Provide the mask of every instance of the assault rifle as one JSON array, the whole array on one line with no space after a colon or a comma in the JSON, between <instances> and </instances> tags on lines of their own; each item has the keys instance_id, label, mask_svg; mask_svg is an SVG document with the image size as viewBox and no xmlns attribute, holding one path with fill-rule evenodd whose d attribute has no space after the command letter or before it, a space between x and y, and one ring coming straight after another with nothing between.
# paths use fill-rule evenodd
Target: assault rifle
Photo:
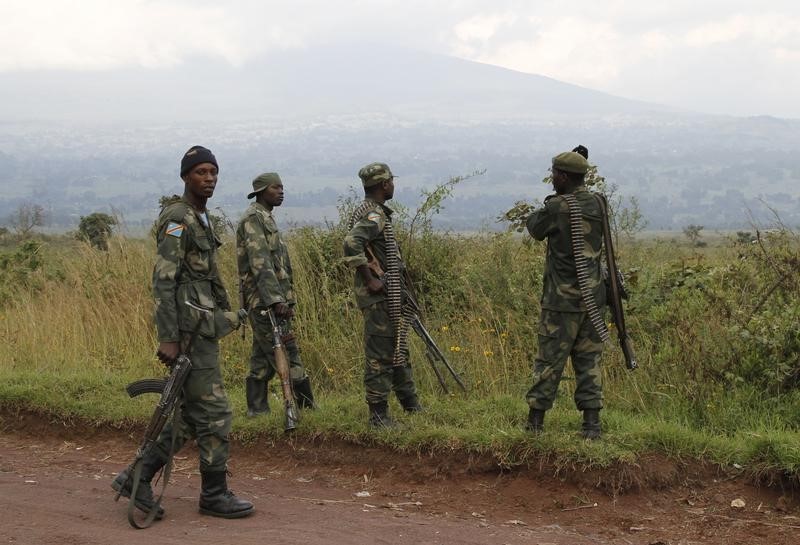
<instances>
[{"instance_id":1,"label":"assault rifle","mask_svg":"<svg viewBox=\"0 0 800 545\"><path fill-rule=\"evenodd\" d=\"M626 329L622 299L626 297L624 287L621 282L621 275L616 265L613 243L609 226L607 201L603 195L595 193L603 215L603 230L608 278L608 287L610 292L608 296L609 303L615 324L619 343L623 353L627 369L632 370L636 369L638 365L631 340Z\"/></svg>"},{"instance_id":2,"label":"assault rifle","mask_svg":"<svg viewBox=\"0 0 800 545\"><path fill-rule=\"evenodd\" d=\"M463 392L467 391L466 386L459 375L450 364L420 320L421 309L417 302L408 272L404 270L402 278L403 294L405 301L413 310L413 317L411 323L412 328L426 346L426 356L442 389L445 394L449 394L449 390L446 384L445 380L437 366L437 362L441 363L447 370Z\"/></svg>"},{"instance_id":3,"label":"assault rifle","mask_svg":"<svg viewBox=\"0 0 800 545\"><path fill-rule=\"evenodd\" d=\"M260 311L262 315L267 314L269 318L273 331L273 345L276 371L280 379L284 401L285 418L284 431L289 432L295 430L300 420L292 386L290 373L288 356L285 345L282 341L283 332L281 326L276 317L272 308Z\"/></svg>"},{"instance_id":4,"label":"assault rifle","mask_svg":"<svg viewBox=\"0 0 800 545\"><path fill-rule=\"evenodd\" d=\"M163 428L176 411L177 403L181 395L183 386L192 367L189 355L193 342L204 320L212 316L212 310L194 304L186 300L185 304L199 312L201 316L185 347L170 368L170 373L167 377L158 379L143 379L130 384L125 388L131 399L145 393L160 393L160 399L152 415L141 444L137 451L134 459L128 469L131 491L127 514L130 525L138 529L149 528L160 509L160 503L169 480L172 463L172 451L163 469L161 493L141 525L134 519L135 501L141 476L143 460L154 446ZM124 485L117 494L114 501L118 500L125 487Z\"/></svg>"},{"instance_id":5,"label":"assault rifle","mask_svg":"<svg viewBox=\"0 0 800 545\"><path fill-rule=\"evenodd\" d=\"M441 371L437 366L437 362L442 364L447 370L461 389L466 393L466 386L461 378L448 361L424 326L420 318L421 309L417 302L410 276L404 268L400 279L404 305L409 305L413 312L413 317L411 321L411 327L424 343L426 347L426 357L444 393L449 395L449 390ZM367 244L365 251L368 261L368 266L375 277L385 282L386 276L372 249Z\"/></svg>"}]
</instances>

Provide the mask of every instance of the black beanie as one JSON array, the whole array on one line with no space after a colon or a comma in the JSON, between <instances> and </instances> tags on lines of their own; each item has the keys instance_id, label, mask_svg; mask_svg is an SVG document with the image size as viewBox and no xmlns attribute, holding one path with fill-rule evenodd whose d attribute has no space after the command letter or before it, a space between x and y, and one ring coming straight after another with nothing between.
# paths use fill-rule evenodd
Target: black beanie
<instances>
[{"instance_id":1,"label":"black beanie","mask_svg":"<svg viewBox=\"0 0 800 545\"><path fill-rule=\"evenodd\" d=\"M586 159L588 159L588 148L582 145L577 145L572 151L577 153L584 157Z\"/></svg>"},{"instance_id":2,"label":"black beanie","mask_svg":"<svg viewBox=\"0 0 800 545\"><path fill-rule=\"evenodd\" d=\"M197 145L191 147L184 155L181 161L180 176L183 177L197 165L203 163L210 163L219 169L215 156L210 150L202 146Z\"/></svg>"}]
</instances>

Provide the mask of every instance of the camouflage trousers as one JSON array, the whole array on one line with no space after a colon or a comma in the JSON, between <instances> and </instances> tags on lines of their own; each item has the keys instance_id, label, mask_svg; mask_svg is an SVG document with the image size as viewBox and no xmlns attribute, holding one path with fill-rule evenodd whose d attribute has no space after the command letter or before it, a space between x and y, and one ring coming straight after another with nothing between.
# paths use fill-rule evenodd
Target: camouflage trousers
<instances>
[{"instance_id":1,"label":"camouflage trousers","mask_svg":"<svg viewBox=\"0 0 800 545\"><path fill-rule=\"evenodd\" d=\"M393 358L395 347L395 338L385 299L362 309L364 321L365 351L365 359L364 382L367 403L376 403L386 401L392 389L399 400L409 399L416 396L416 389L413 379L412 369L409 363L402 366L393 365ZM408 362L408 353L405 360Z\"/></svg>"},{"instance_id":2,"label":"camouflage trousers","mask_svg":"<svg viewBox=\"0 0 800 545\"><path fill-rule=\"evenodd\" d=\"M226 470L229 456L229 436L232 420L232 413L224 387L218 360L219 348L217 340L211 340L198 336L195 340L189 354L193 366L184 385L178 421L169 421L159 436L154 447L162 459L166 459L171 451L175 454L188 439L195 438L199 451L199 466L201 472Z\"/></svg>"},{"instance_id":3,"label":"camouflage trousers","mask_svg":"<svg viewBox=\"0 0 800 545\"><path fill-rule=\"evenodd\" d=\"M603 345L586 312L562 312L547 310L542 310L539 326L538 339L539 343L538 352L533 368L533 383L526 396L529 406L535 409L548 410L552 407L565 366L567 358L571 358L576 380L574 400L578 410L603 408L602 380L600 362Z\"/></svg>"},{"instance_id":4,"label":"camouflage trousers","mask_svg":"<svg viewBox=\"0 0 800 545\"><path fill-rule=\"evenodd\" d=\"M253 340L249 366L250 370L248 376L256 380L267 382L275 376L276 372L273 342L273 330L268 316L260 314L261 309L257 309L249 314L253 335ZM300 351L295 340L293 339L284 343L288 356L290 377L293 383L302 380L307 376L300 357Z\"/></svg>"}]
</instances>

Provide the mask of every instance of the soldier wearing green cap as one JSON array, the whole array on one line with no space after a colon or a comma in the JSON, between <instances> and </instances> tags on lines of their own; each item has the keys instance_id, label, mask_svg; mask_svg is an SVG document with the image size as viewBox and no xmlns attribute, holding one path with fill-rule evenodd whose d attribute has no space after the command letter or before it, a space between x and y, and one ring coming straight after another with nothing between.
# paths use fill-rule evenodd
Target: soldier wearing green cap
<instances>
[{"instance_id":1,"label":"soldier wearing green cap","mask_svg":"<svg viewBox=\"0 0 800 545\"><path fill-rule=\"evenodd\" d=\"M278 173L264 173L255 178L252 183L253 191L248 194L248 199L255 197L255 201L248 208L240 221L236 232L237 246L237 263L244 308L248 310L253 332L253 342L246 385L247 415L252 416L269 412L267 389L268 382L276 373L275 358L273 346L273 332L268 315L261 312L271 307L278 320L285 323L285 329L289 330L296 302L293 286L292 268L287 246L283 239L273 216L274 208L280 206L284 199L284 186ZM289 360L290 374L297 405L302 408L314 408L314 399L309 379L303 366L296 340L292 337L284 340Z\"/></svg>"},{"instance_id":2,"label":"soldier wearing green cap","mask_svg":"<svg viewBox=\"0 0 800 545\"><path fill-rule=\"evenodd\" d=\"M183 156L179 171L185 187L181 199L166 205L162 210L156 224L157 255L153 272L153 294L155 302L155 320L159 344L156 356L167 365L171 365L188 345L193 332L197 331L188 353L192 366L182 390L180 419L174 419L165 425L155 444L143 457L141 474L134 505L147 513L156 505L150 482L188 439L194 438L197 442L202 489L199 503L200 513L227 518L239 518L250 514L255 510L250 502L237 498L227 487L227 466L232 413L224 387L219 361L219 339L238 325L238 316L230 311L230 304L217 266L217 249L221 244L209 220L206 205L213 194L218 180L218 164L212 152L203 146L192 146ZM125 497L129 497L133 489L131 472L125 469L113 481L112 488ZM201 313L184 304L186 302L212 310L215 319L205 319ZM165 515L160 506L155 516L158 520Z\"/></svg>"},{"instance_id":3,"label":"soldier wearing green cap","mask_svg":"<svg viewBox=\"0 0 800 545\"><path fill-rule=\"evenodd\" d=\"M571 237L569 199L578 204L582 227L577 235L581 237L587 272L585 287L599 308L606 299L601 270L601 253L603 241L602 210L596 198L584 187L584 176L590 168L587 149L580 145L575 151L561 153L552 158L552 182L556 194L546 197L543 207L532 213L527 220L527 229L535 240L548 240L545 266L538 339L539 343L538 353L533 366L533 383L526 396L529 407L527 429L537 433L543 429L545 412L552 407L567 358L571 359L576 378L574 400L578 409L583 412L582 435L589 440L599 438L601 433L599 413L603 405L600 360L603 344L599 333L588 317L587 303L581 293Z\"/></svg>"},{"instance_id":4,"label":"soldier wearing green cap","mask_svg":"<svg viewBox=\"0 0 800 545\"><path fill-rule=\"evenodd\" d=\"M344 240L345 262L355 271L354 286L355 297L364 319L365 357L364 381L370 426L378 428L390 427L395 424L388 412L388 396L393 390L405 412L421 411L405 344L401 342L407 333L407 326L400 318L399 284L399 275L404 268L392 225L392 210L384 204L394 196L394 177L387 164L375 162L364 166L358 173L364 187L365 199L356 209L350 218L349 231ZM394 283L385 283L387 278L397 278Z\"/></svg>"}]
</instances>

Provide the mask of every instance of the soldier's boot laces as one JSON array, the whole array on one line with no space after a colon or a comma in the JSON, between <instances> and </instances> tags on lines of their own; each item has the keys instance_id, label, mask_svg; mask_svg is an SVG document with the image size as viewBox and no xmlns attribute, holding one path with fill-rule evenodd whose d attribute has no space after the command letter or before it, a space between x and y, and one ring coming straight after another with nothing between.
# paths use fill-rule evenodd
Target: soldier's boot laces
<instances>
[{"instance_id":1,"label":"soldier's boot laces","mask_svg":"<svg viewBox=\"0 0 800 545\"><path fill-rule=\"evenodd\" d=\"M247 417L253 417L270 412L266 386L266 381L258 379L254 377L246 377Z\"/></svg>"},{"instance_id":2,"label":"soldier's boot laces","mask_svg":"<svg viewBox=\"0 0 800 545\"><path fill-rule=\"evenodd\" d=\"M199 503L199 510L201 514L231 519L245 517L254 512L254 507L251 502L237 498L233 492L227 488L227 471L201 471L202 487Z\"/></svg>"},{"instance_id":3,"label":"soldier's boot laces","mask_svg":"<svg viewBox=\"0 0 800 545\"><path fill-rule=\"evenodd\" d=\"M600 420L600 409L587 409L583 411L582 436L585 439L593 440L600 439L602 434Z\"/></svg>"},{"instance_id":4,"label":"soldier's boot laces","mask_svg":"<svg viewBox=\"0 0 800 545\"><path fill-rule=\"evenodd\" d=\"M296 402L299 408L304 409L315 409L317 408L315 404L309 377L293 382L293 388Z\"/></svg>"},{"instance_id":5,"label":"soldier's boot laces","mask_svg":"<svg viewBox=\"0 0 800 545\"><path fill-rule=\"evenodd\" d=\"M396 422L388 415L388 403L384 400L383 402L369 403L369 411L370 413L368 422L370 427L377 429L392 428L397 426Z\"/></svg>"},{"instance_id":6,"label":"soldier's boot laces","mask_svg":"<svg viewBox=\"0 0 800 545\"><path fill-rule=\"evenodd\" d=\"M408 413L414 413L421 412L425 411L424 407L421 405L417 396L415 395L406 398L398 399L404 411Z\"/></svg>"},{"instance_id":7,"label":"soldier's boot laces","mask_svg":"<svg viewBox=\"0 0 800 545\"><path fill-rule=\"evenodd\" d=\"M155 504L155 501L152 489L151 482L155 475L165 465L165 461L151 453L142 460L142 467L139 484L137 488L134 504L137 508L145 513L149 513ZM123 497L130 498L132 487L132 475L130 468L126 468L116 476L111 485L113 490L117 492ZM158 520L162 519L165 513L163 508L159 506L157 513L154 517Z\"/></svg>"},{"instance_id":8,"label":"soldier's boot laces","mask_svg":"<svg viewBox=\"0 0 800 545\"><path fill-rule=\"evenodd\" d=\"M545 410L530 408L527 421L525 425L525 430L535 434L542 432L544 427Z\"/></svg>"}]
</instances>

